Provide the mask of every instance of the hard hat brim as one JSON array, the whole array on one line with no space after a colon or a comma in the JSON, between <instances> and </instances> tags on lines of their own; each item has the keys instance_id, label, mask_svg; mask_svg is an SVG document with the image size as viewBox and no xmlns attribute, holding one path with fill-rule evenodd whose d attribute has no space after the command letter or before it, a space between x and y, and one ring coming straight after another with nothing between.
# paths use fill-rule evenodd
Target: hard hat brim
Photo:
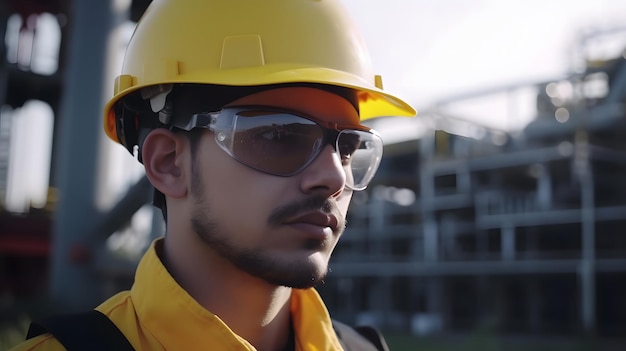
<instances>
[{"instance_id":1,"label":"hard hat brim","mask_svg":"<svg viewBox=\"0 0 626 351\"><path fill-rule=\"evenodd\" d=\"M142 88L159 84L172 84L189 83L234 86L260 86L290 83L312 83L350 88L357 92L359 112L361 121L377 117L400 116L412 117L417 114L416 110L400 98L386 92L356 75L341 71L327 68L311 67L294 68L290 64L288 69L274 65L268 65L260 67L250 67L218 71L212 70L206 74L197 71L192 75L187 75L182 72L173 72L170 77L161 77L149 80L127 75L119 76L116 80L114 96L106 105L104 109L104 128L107 135L113 140L119 143L115 126L115 115L112 107L125 96Z\"/></svg>"}]
</instances>

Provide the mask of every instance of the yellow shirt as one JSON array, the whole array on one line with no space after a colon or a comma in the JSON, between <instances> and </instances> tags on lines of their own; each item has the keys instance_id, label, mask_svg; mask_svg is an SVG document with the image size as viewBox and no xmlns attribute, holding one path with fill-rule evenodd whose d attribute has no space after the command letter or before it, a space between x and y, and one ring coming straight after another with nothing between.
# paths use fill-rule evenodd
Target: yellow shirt
<instances>
[{"instance_id":1,"label":"yellow shirt","mask_svg":"<svg viewBox=\"0 0 626 351\"><path fill-rule=\"evenodd\" d=\"M125 335L136 350L256 350L253 346L235 333L218 317L205 309L177 284L163 265L157 254L156 245L162 245L162 239L158 239L150 248L141 260L136 271L135 282L130 290L119 293L95 308L108 316ZM334 330L327 310L315 289L299 290L293 288L290 305L296 340L296 351L319 351L342 350ZM10 351L27 350L64 350L60 343L48 333L29 340L15 347Z\"/></svg>"}]
</instances>

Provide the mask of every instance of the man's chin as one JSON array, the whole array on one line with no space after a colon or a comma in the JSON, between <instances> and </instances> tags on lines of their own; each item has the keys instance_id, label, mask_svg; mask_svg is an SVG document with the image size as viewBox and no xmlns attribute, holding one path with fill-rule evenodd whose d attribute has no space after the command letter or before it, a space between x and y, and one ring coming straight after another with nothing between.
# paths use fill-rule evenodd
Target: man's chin
<instances>
[{"instance_id":1,"label":"man's chin","mask_svg":"<svg viewBox=\"0 0 626 351\"><path fill-rule=\"evenodd\" d=\"M308 260L304 262L295 262L287 263L283 270L275 270L271 273L265 272L258 277L274 285L284 286L297 289L306 289L314 287L325 279L328 272L327 265L326 263L314 262Z\"/></svg>"}]
</instances>

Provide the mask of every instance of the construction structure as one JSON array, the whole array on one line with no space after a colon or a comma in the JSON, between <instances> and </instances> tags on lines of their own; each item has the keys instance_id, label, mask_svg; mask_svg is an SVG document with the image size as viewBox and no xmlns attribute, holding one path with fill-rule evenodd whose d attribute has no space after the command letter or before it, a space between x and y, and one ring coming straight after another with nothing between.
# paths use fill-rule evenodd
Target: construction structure
<instances>
[{"instance_id":1,"label":"construction structure","mask_svg":"<svg viewBox=\"0 0 626 351\"><path fill-rule=\"evenodd\" d=\"M333 315L346 321L374 323L385 329L411 332L421 335L440 332L471 331L482 325L513 333L575 335L582 331L620 338L626 328L626 250L626 187L621 184L626 175L626 60L623 55L595 62L585 57L580 69L565 77L543 82L522 84L451 98L423 111L418 122L427 125L423 136L387 146L379 174L366 192L356 193L349 217L349 226L333 257L328 280L320 289ZM10 155L17 110L34 100L45 102L53 114L48 193L44 204L17 211L8 209L3 202L0 213L0 287L16 301L40 297L42 291L59 306L77 310L91 307L117 290L130 286L135 260L122 258L106 244L114 232L129 231L134 213L149 206L151 189L144 177L134 177L122 195L103 205L101 180L107 152L103 150L100 114L103 99L110 90L105 83L116 42L113 38L121 22L136 21L150 1L131 1L125 7L112 1L68 0L47 1L21 0L0 3L0 20L5 43L0 51L0 194L4 202L8 196L12 161ZM517 135L464 122L451 112L454 105L495 93L513 94L531 89L536 119ZM56 57L38 62L39 54L33 50L42 17L56 21L60 37ZM158 235L162 229L157 215L148 231Z\"/></svg>"},{"instance_id":2,"label":"construction structure","mask_svg":"<svg viewBox=\"0 0 626 351\"><path fill-rule=\"evenodd\" d=\"M351 208L348 231L334 257L333 276L323 289L326 298L335 300L335 312L355 317L357 321L377 322L391 328L409 329L418 334L484 328L513 333L574 335L583 332L622 338L626 329L626 237L623 229L626 224L626 138L626 51L621 51L614 57L597 60L584 51L589 42L608 35L619 35L626 49L626 27L590 33L581 38L581 68L568 76L543 82L512 85L450 98L423 112L421 122L433 127L420 138L388 146L380 172L368 198ZM516 105L507 109L512 119L520 106L515 94L531 91L535 120L515 135L464 121L452 106L500 94Z\"/></svg>"}]
</instances>

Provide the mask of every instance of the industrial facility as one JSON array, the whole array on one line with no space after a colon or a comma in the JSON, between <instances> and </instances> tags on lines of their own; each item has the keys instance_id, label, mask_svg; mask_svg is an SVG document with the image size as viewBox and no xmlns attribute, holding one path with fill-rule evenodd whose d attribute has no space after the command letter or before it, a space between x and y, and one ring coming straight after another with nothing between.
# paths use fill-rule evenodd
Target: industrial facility
<instances>
[{"instance_id":1,"label":"industrial facility","mask_svg":"<svg viewBox=\"0 0 626 351\"><path fill-rule=\"evenodd\" d=\"M380 170L367 190L355 194L348 217L348 226L331 260L331 273L319 290L334 317L356 324L373 324L383 329L421 336L470 332L487 327L501 334L571 337L586 334L623 340L626 336L626 113L626 28L610 28L582 34L571 74L536 82L523 82L450 97L424 108L413 122L423 131L419 135L386 145ZM111 36L123 22L136 22L150 1L132 1L130 6L119 10L107 1L67 0L0 1L0 32L5 39L0 48L0 297L0 315L10 318L38 316L59 306L75 310L91 308L116 291L130 287L139 252L164 231L160 213L151 208L152 188L139 169L121 176L107 166L117 153L105 147L100 117L103 97L113 90L107 78L124 44L123 35ZM519 131L498 130L475 123L464 113L481 113L492 100L504 101L501 118L515 118L520 110L530 111L533 121ZM608 38L624 45L610 57L596 57L594 49ZM31 174L49 174L43 183L30 182ZM39 141L39 149L16 140ZM18 192L40 191L27 197L14 195ZM124 170L136 161L126 155ZM36 50L47 45L45 54Z\"/></svg>"},{"instance_id":2,"label":"industrial facility","mask_svg":"<svg viewBox=\"0 0 626 351\"><path fill-rule=\"evenodd\" d=\"M451 98L424 112L419 122L430 126L420 138L388 146L381 170L366 199L352 209L348 230L335 256L333 275L341 278L328 281L324 291L336 301L336 311L394 327L409 329L418 334L471 329L481 325L512 333L573 335L586 332L622 338L626 327L624 295L626 291L626 237L622 234L626 220L626 188L622 184L626 170L625 118L626 82L626 51L619 52L618 56L599 60L587 53L582 45L580 70L554 80L500 87ZM476 103L500 94L512 106L505 109L513 117L520 106L520 96L531 92L534 120L518 133L509 133L470 123L456 113L458 105ZM585 43L616 35L626 37L626 30L622 28L591 33L580 39Z\"/></svg>"}]
</instances>

